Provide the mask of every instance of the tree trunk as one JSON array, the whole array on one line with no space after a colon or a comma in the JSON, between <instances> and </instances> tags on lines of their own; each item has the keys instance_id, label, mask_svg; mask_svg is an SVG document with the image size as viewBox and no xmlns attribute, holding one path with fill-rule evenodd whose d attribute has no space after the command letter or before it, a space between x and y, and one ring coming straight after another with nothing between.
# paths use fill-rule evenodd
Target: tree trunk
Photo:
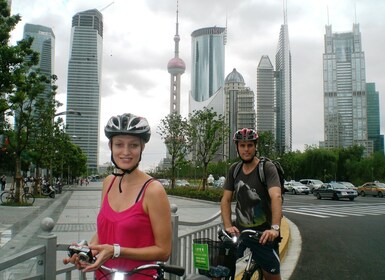
<instances>
[{"instance_id":1,"label":"tree trunk","mask_svg":"<svg viewBox=\"0 0 385 280\"><path fill-rule=\"evenodd\" d=\"M15 185L15 203L20 203L20 197L21 189L22 181L21 183L22 178L21 173L21 159L20 155L16 155L16 164L15 177L14 179L16 184Z\"/></svg>"}]
</instances>

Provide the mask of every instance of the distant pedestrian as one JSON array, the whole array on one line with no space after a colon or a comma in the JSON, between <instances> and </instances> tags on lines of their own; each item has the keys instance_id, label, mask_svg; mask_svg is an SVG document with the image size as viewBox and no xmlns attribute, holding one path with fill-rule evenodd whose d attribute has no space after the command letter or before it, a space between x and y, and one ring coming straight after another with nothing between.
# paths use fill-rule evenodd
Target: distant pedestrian
<instances>
[{"instance_id":1,"label":"distant pedestrian","mask_svg":"<svg viewBox=\"0 0 385 280\"><path fill-rule=\"evenodd\" d=\"M5 191L6 183L6 176L4 175L3 174L0 180L1 186L1 191Z\"/></svg>"}]
</instances>

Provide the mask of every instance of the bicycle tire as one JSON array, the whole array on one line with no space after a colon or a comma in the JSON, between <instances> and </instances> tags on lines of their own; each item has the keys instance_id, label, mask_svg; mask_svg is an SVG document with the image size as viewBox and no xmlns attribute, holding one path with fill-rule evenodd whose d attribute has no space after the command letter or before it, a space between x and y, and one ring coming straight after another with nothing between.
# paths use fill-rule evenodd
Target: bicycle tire
<instances>
[{"instance_id":1,"label":"bicycle tire","mask_svg":"<svg viewBox=\"0 0 385 280\"><path fill-rule=\"evenodd\" d=\"M24 193L22 196L22 200L25 204L26 203L33 205L33 204L35 201L35 197L30 193Z\"/></svg>"},{"instance_id":2,"label":"bicycle tire","mask_svg":"<svg viewBox=\"0 0 385 280\"><path fill-rule=\"evenodd\" d=\"M13 197L11 193L7 191L6 191L2 193L0 197L0 199L3 204L9 202L12 198Z\"/></svg>"}]
</instances>

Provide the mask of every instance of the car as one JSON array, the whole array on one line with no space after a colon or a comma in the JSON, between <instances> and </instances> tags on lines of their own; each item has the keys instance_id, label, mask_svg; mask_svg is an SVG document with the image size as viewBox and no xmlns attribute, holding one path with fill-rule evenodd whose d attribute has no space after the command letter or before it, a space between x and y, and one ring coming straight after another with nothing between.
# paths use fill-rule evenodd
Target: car
<instances>
[{"instance_id":1,"label":"car","mask_svg":"<svg viewBox=\"0 0 385 280\"><path fill-rule=\"evenodd\" d=\"M188 181L183 179L181 180L177 180L175 181L175 185L178 187L189 187L190 185Z\"/></svg>"},{"instance_id":2,"label":"car","mask_svg":"<svg viewBox=\"0 0 385 280\"><path fill-rule=\"evenodd\" d=\"M342 184L335 182L329 182L331 183L326 183L322 184L319 188L315 189L313 193L317 198L317 199L328 198L335 200L346 198L352 201L358 196L358 194L355 190L347 188Z\"/></svg>"},{"instance_id":3,"label":"car","mask_svg":"<svg viewBox=\"0 0 385 280\"><path fill-rule=\"evenodd\" d=\"M358 193L362 196L369 195L381 197L384 197L385 193L385 184L380 182L368 182L357 188Z\"/></svg>"},{"instance_id":4,"label":"car","mask_svg":"<svg viewBox=\"0 0 385 280\"><path fill-rule=\"evenodd\" d=\"M218 180L214 181L214 187L218 188L222 188L224 184L225 180L225 177L221 176Z\"/></svg>"},{"instance_id":5,"label":"car","mask_svg":"<svg viewBox=\"0 0 385 280\"><path fill-rule=\"evenodd\" d=\"M308 195L310 192L310 188L305 185L299 182L295 181L288 181L290 182L285 182L284 187L286 191L291 193L294 194L304 194Z\"/></svg>"},{"instance_id":6,"label":"car","mask_svg":"<svg viewBox=\"0 0 385 280\"><path fill-rule=\"evenodd\" d=\"M166 179L158 179L158 180L163 186L163 187L167 188L170 187L170 180Z\"/></svg>"},{"instance_id":7,"label":"car","mask_svg":"<svg viewBox=\"0 0 385 280\"><path fill-rule=\"evenodd\" d=\"M309 187L311 193L313 193L315 189L316 189L322 186L323 182L319 180L315 179L301 179L299 182Z\"/></svg>"},{"instance_id":8,"label":"car","mask_svg":"<svg viewBox=\"0 0 385 280\"><path fill-rule=\"evenodd\" d=\"M353 189L357 191L359 196L359 193L356 186L355 186L350 182L342 181L338 181L338 183L340 183L344 185L346 187L350 189Z\"/></svg>"}]
</instances>

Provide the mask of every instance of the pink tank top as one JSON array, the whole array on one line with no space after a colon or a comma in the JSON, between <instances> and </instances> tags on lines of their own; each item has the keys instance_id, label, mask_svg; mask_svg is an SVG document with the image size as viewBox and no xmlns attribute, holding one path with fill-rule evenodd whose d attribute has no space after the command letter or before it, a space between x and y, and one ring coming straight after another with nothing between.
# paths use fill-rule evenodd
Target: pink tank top
<instances>
[{"instance_id":1,"label":"pink tank top","mask_svg":"<svg viewBox=\"0 0 385 280\"><path fill-rule=\"evenodd\" d=\"M121 212L115 212L110 206L108 198L108 194L116 178L116 176L112 181L108 189L97 218L97 229L99 241L99 244L118 244L122 247L137 248L146 247L154 245L155 243L149 216L143 211L143 200L146 189L149 184L153 179L149 179L143 186L138 196L136 203L129 208ZM116 259L111 259L105 262L104 265L111 268L115 268L122 271L129 271L138 266L145 264L152 263L148 261L142 261L132 260L125 258L118 258ZM96 279L112 279L108 277L105 277L106 271L100 270L100 269L95 273ZM149 277L139 274L135 274L129 277L130 280L149 279ZM148 270L142 272L148 275L153 275L157 272Z\"/></svg>"}]
</instances>

